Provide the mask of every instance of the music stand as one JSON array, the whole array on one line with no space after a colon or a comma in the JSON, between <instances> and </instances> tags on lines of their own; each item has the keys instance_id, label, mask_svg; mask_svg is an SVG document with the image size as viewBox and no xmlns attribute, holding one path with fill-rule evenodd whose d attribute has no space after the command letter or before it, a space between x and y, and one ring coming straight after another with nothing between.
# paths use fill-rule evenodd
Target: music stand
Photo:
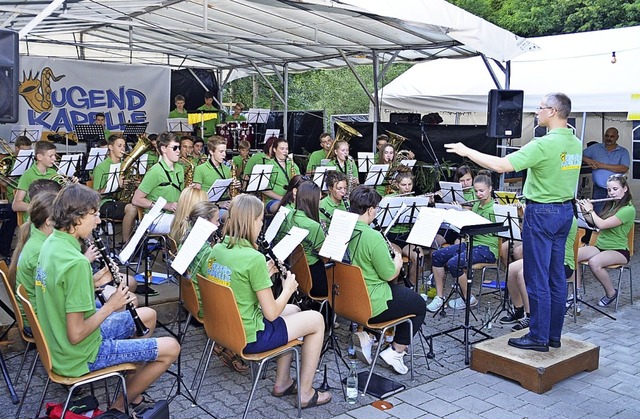
<instances>
[{"instance_id":1,"label":"music stand","mask_svg":"<svg viewBox=\"0 0 640 419\"><path fill-rule=\"evenodd\" d=\"M188 122L188 118L169 118L166 120L167 126L167 130L170 132L193 132L193 126Z\"/></svg>"},{"instance_id":2,"label":"music stand","mask_svg":"<svg viewBox=\"0 0 640 419\"><path fill-rule=\"evenodd\" d=\"M27 170L28 170L35 161L35 154L34 150L30 149L31 150L20 150L17 155L12 169L9 175L11 177L15 177L20 176Z\"/></svg>"},{"instance_id":3,"label":"music stand","mask_svg":"<svg viewBox=\"0 0 640 419\"><path fill-rule=\"evenodd\" d=\"M336 167L330 166L319 166L315 168L314 167L313 182L321 188L321 191L327 191L328 189L326 182L327 172L332 170L336 171Z\"/></svg>"},{"instance_id":4,"label":"music stand","mask_svg":"<svg viewBox=\"0 0 640 419\"><path fill-rule=\"evenodd\" d=\"M370 168L374 163L374 158L375 154L371 152L357 152L358 168L358 173L368 173Z\"/></svg>"},{"instance_id":5,"label":"music stand","mask_svg":"<svg viewBox=\"0 0 640 419\"><path fill-rule=\"evenodd\" d=\"M365 180L364 185L369 186L377 186L382 185L386 177L386 175L389 169L389 164L375 164L370 167Z\"/></svg>"},{"instance_id":6,"label":"music stand","mask_svg":"<svg viewBox=\"0 0 640 419\"><path fill-rule=\"evenodd\" d=\"M108 149L104 148L91 148L88 155L86 165L85 163L84 171L92 171L99 164L106 159L106 154L107 156Z\"/></svg>"},{"instance_id":7,"label":"music stand","mask_svg":"<svg viewBox=\"0 0 640 419\"><path fill-rule=\"evenodd\" d=\"M246 189L246 192L253 192L260 193L274 189L273 186L277 177L278 173L273 171L274 166L269 164L260 164L253 167Z\"/></svg>"},{"instance_id":8,"label":"music stand","mask_svg":"<svg viewBox=\"0 0 640 419\"><path fill-rule=\"evenodd\" d=\"M105 135L104 126L95 124L78 124L74 126L74 128L78 141L86 141L86 146L87 151L88 153L95 143L101 140L105 140Z\"/></svg>"},{"instance_id":9,"label":"music stand","mask_svg":"<svg viewBox=\"0 0 640 419\"><path fill-rule=\"evenodd\" d=\"M459 326L440 332L433 334L427 337L429 342L428 344L430 349L428 356L434 358L433 347L433 338L444 335L448 336L464 344L465 350L465 365L469 365L470 361L470 345L493 337L482 330L470 325L470 318L471 310L470 305L472 292L471 291L473 276L472 261L473 237L477 235L492 234L506 231L508 227L504 226L503 223L486 223L488 224L469 225L461 228L459 234L468 237L467 252L467 289L465 301L465 319L463 324ZM484 337L474 342L470 342L469 333L472 329L476 334L480 334ZM450 334L458 330L464 330L464 340Z\"/></svg>"},{"instance_id":10,"label":"music stand","mask_svg":"<svg viewBox=\"0 0 640 419\"><path fill-rule=\"evenodd\" d=\"M13 125L11 129L10 138L9 142L14 144L18 136L23 136L29 138L32 142L36 142L40 140L42 136L43 127L40 125Z\"/></svg>"},{"instance_id":11,"label":"music stand","mask_svg":"<svg viewBox=\"0 0 640 419\"><path fill-rule=\"evenodd\" d=\"M148 122L146 123L126 123L122 125L124 125L123 136L128 140L133 143L137 142L139 136L144 135L148 126Z\"/></svg>"},{"instance_id":12,"label":"music stand","mask_svg":"<svg viewBox=\"0 0 640 419\"><path fill-rule=\"evenodd\" d=\"M213 202L216 203L222 200L223 196L227 201L229 198L227 192L233 180L234 179L217 179L211 186L207 192L207 197L208 195L209 202Z\"/></svg>"},{"instance_id":13,"label":"music stand","mask_svg":"<svg viewBox=\"0 0 640 419\"><path fill-rule=\"evenodd\" d=\"M258 133L257 124L267 124L268 118L270 113L270 109L250 108L247 113L246 117L247 122L254 126L255 137L255 141L254 148L259 148L257 147L258 141ZM269 137L269 130L267 130L262 142L259 143L264 143ZM276 138L279 134L279 130L278 129L278 134L276 134Z\"/></svg>"},{"instance_id":14,"label":"music stand","mask_svg":"<svg viewBox=\"0 0 640 419\"><path fill-rule=\"evenodd\" d=\"M441 197L443 202L448 203L454 202L463 203L467 201L464 195L462 185L458 182L450 182L440 181L439 184L441 191L446 191Z\"/></svg>"}]
</instances>

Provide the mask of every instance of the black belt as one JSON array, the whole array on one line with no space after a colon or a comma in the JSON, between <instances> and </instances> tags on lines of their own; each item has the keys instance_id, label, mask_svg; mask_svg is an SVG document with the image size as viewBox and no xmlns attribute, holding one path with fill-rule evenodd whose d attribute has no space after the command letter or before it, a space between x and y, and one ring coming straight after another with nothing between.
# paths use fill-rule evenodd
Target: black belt
<instances>
[{"instance_id":1,"label":"black belt","mask_svg":"<svg viewBox=\"0 0 640 419\"><path fill-rule=\"evenodd\" d=\"M574 199L567 200L562 202L540 202L529 199L526 199L526 203L529 204L543 204L558 205L570 203L574 201Z\"/></svg>"}]
</instances>

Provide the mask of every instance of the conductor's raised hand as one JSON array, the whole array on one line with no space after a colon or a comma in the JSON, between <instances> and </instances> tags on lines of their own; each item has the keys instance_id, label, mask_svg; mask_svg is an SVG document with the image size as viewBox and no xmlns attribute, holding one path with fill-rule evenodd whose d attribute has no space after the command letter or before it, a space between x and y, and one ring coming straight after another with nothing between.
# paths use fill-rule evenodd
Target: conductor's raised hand
<instances>
[{"instance_id":1,"label":"conductor's raised hand","mask_svg":"<svg viewBox=\"0 0 640 419\"><path fill-rule=\"evenodd\" d=\"M452 153L457 154L463 157L464 157L468 156L470 149L462 143L458 142L459 143L449 143L444 145L445 149L448 153Z\"/></svg>"}]
</instances>

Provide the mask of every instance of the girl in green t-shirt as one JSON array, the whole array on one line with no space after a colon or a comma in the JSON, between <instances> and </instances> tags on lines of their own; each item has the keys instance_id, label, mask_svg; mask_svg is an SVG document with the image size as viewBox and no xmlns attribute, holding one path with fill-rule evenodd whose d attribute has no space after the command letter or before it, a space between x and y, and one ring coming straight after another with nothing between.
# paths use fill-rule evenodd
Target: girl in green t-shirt
<instances>
[{"instance_id":1,"label":"girl in green t-shirt","mask_svg":"<svg viewBox=\"0 0 640 419\"><path fill-rule=\"evenodd\" d=\"M606 203L599 215L593 211L593 204L588 200L580 200L579 204L586 221L600 230L595 244L579 248L577 262L587 261L592 272L605 290L605 296L601 298L598 304L602 307L608 306L618 298L618 290L614 288L608 273L605 267L618 264L623 265L629 263L630 257L628 238L630 232L634 227L634 221L636 213L626 176L619 174L609 176L607 183L607 193L612 200ZM577 288L580 290L581 276L578 269Z\"/></svg>"},{"instance_id":2,"label":"girl in green t-shirt","mask_svg":"<svg viewBox=\"0 0 640 419\"><path fill-rule=\"evenodd\" d=\"M289 273L282 280L283 291L277 298L273 296L269 274L277 272L272 262L267 263L263 255L258 252L256 242L263 225L264 206L256 196L241 194L233 199L229 208L229 217L224 227L225 240L214 247L213 255L215 260L212 270L225 277L216 278L216 282L228 283L233 290L246 332L248 333L247 342L244 352L249 353L263 352L285 344L289 341L303 337L300 383L295 383L289 374L293 355L289 353L279 357L277 361L276 377L272 395L279 397L300 392L303 408L326 404L331 400L331 393L322 392L312 387L324 337L324 320L322 314L313 310L301 312L299 308L287 303L297 288L297 283L293 274Z\"/></svg>"},{"instance_id":3,"label":"girl in green t-shirt","mask_svg":"<svg viewBox=\"0 0 640 419\"><path fill-rule=\"evenodd\" d=\"M325 232L328 230L333 214L336 209L344 211L347 211L348 200L347 189L347 179L344 173L336 171L326 171L326 182L328 193L320 202L319 206L320 214L320 221L323 226Z\"/></svg>"}]
</instances>

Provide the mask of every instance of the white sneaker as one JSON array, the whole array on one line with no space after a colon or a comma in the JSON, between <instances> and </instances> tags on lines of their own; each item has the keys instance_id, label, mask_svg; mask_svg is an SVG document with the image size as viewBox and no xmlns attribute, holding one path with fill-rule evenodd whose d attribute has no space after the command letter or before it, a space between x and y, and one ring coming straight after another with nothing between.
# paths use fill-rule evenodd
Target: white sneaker
<instances>
[{"instance_id":1,"label":"white sneaker","mask_svg":"<svg viewBox=\"0 0 640 419\"><path fill-rule=\"evenodd\" d=\"M459 297L454 300L450 300L448 304L450 308L457 310L465 309L466 304L462 297ZM478 302L477 301L475 297L476 296L471 295L470 300L470 306L472 307L476 306Z\"/></svg>"},{"instance_id":2,"label":"white sneaker","mask_svg":"<svg viewBox=\"0 0 640 419\"><path fill-rule=\"evenodd\" d=\"M436 295L431 302L426 307L429 312L435 312L439 310L442 306L444 302L443 298L439 296Z\"/></svg>"},{"instance_id":3,"label":"white sneaker","mask_svg":"<svg viewBox=\"0 0 640 419\"><path fill-rule=\"evenodd\" d=\"M364 331L354 333L355 339L356 351L356 355L369 365L372 361L371 353L374 342L375 344L375 339L368 334L368 333Z\"/></svg>"},{"instance_id":4,"label":"white sneaker","mask_svg":"<svg viewBox=\"0 0 640 419\"><path fill-rule=\"evenodd\" d=\"M388 348L381 352L379 356L390 366L399 374L406 374L408 371L408 367L403 363L404 352L400 353L396 352L390 345Z\"/></svg>"}]
</instances>

